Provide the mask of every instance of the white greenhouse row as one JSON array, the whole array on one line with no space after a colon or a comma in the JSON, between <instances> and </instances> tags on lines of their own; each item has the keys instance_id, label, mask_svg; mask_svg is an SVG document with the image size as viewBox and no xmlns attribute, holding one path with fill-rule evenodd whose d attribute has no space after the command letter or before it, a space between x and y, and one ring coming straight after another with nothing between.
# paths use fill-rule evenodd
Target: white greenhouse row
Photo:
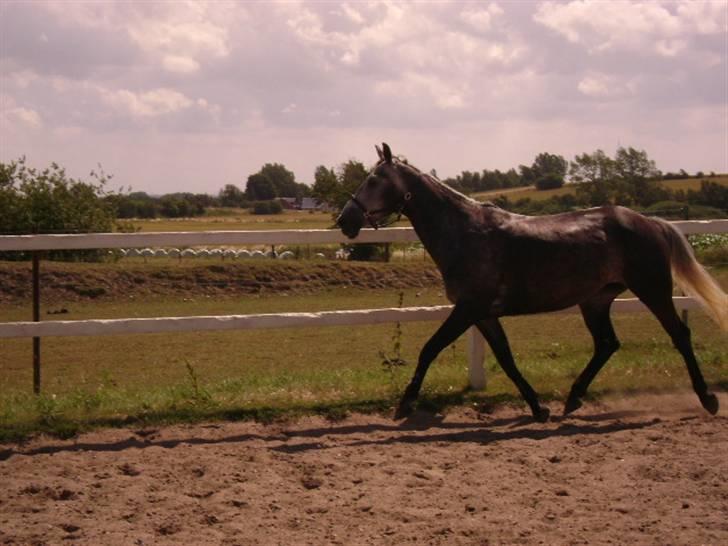
<instances>
[{"instance_id":1,"label":"white greenhouse row","mask_svg":"<svg viewBox=\"0 0 728 546\"><path fill-rule=\"evenodd\" d=\"M166 258L210 258L233 259L245 259L249 258L256 259L268 258L285 259L295 259L295 254L291 251L287 250L279 253L273 250L269 250L264 252L260 250L232 249L215 248L211 249L204 248L198 249L187 248L182 250L175 248L163 249L165 248L146 248L140 249L136 248L122 249L118 251L121 257ZM327 257L321 252L313 254L315 258L322 259ZM335 257L339 258L339 251Z\"/></svg>"}]
</instances>

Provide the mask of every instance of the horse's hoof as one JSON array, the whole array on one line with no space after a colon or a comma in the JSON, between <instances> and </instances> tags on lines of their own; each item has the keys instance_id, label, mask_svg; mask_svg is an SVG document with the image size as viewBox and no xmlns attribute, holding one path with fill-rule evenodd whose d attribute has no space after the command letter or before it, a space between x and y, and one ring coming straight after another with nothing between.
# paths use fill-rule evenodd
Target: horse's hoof
<instances>
[{"instance_id":1,"label":"horse's hoof","mask_svg":"<svg viewBox=\"0 0 728 546\"><path fill-rule=\"evenodd\" d=\"M567 415L573 412L582 407L582 401L578 398L569 398L565 404L563 415Z\"/></svg>"},{"instance_id":2,"label":"horse's hoof","mask_svg":"<svg viewBox=\"0 0 728 546\"><path fill-rule=\"evenodd\" d=\"M534 418L537 422L544 423L548 421L550 416L550 411L547 407L539 406L538 410L534 414Z\"/></svg>"},{"instance_id":3,"label":"horse's hoof","mask_svg":"<svg viewBox=\"0 0 728 546\"><path fill-rule=\"evenodd\" d=\"M719 407L719 403L717 397L713 394L709 393L702 397L701 398L701 402L704 408L708 412L713 415L717 414Z\"/></svg>"},{"instance_id":4,"label":"horse's hoof","mask_svg":"<svg viewBox=\"0 0 728 546\"><path fill-rule=\"evenodd\" d=\"M397 420L403 419L409 416L413 413L414 407L413 402L409 401L402 401L398 407L394 415L394 419Z\"/></svg>"}]
</instances>

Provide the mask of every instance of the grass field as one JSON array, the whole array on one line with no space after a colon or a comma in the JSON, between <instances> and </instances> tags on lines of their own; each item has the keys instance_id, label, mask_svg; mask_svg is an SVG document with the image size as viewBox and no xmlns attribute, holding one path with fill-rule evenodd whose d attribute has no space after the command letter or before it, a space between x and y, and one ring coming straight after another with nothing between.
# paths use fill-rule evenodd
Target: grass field
<instances>
[{"instance_id":1,"label":"grass field","mask_svg":"<svg viewBox=\"0 0 728 546\"><path fill-rule=\"evenodd\" d=\"M474 198L482 201L495 199L497 197L503 195L507 196L510 201L516 201L520 199L527 198L538 201L550 199L552 197L575 193L575 185L567 185L559 189L539 191L532 186L519 189L497 190L472 194ZM691 178L687 179L664 180L659 183L670 190L699 190L702 179ZM728 175L721 175L713 178L704 178L706 179L728 187Z\"/></svg>"},{"instance_id":2,"label":"grass field","mask_svg":"<svg viewBox=\"0 0 728 546\"><path fill-rule=\"evenodd\" d=\"M43 339L43 396L32 396L31 340L3 340L0 349L0 439L16 437L41 429L63 434L94 426L135 422L154 423L215 418L270 416L320 411L334 416L350 410L384 410L394 404L412 373L419 349L438 326L434 323L403 324L400 339L406 366L390 368L383 365L382 353L393 356L396 325L284 329L279 330ZM387 307L397 306L397 290L362 290L341 288L307 295L275 295L224 299L148 297L142 301L70 302L64 319L231 314ZM562 398L590 356L591 340L578 315L552 315L504 319L520 369L546 399ZM682 360L651 314L617 314L614 323L623 345L593 385L592 394L638 390L667 390L690 388ZM467 368L464 338L445 350L431 369L424 388L424 406L438 407L442 404L510 400L520 401L513 386L487 354L488 386L486 393L467 392ZM694 344L708 382L728 388L728 337L701 313L695 311L690 318ZM404 290L404 306L445 303L440 288ZM0 321L27 320L28 306L6 305L0 308ZM728 268L718 272L723 285L728 286Z\"/></svg>"},{"instance_id":3,"label":"grass field","mask_svg":"<svg viewBox=\"0 0 728 546\"><path fill-rule=\"evenodd\" d=\"M331 213L294 211L286 211L282 214L270 215L255 215L246 210L241 209L232 214L228 209L222 216L204 216L195 218L138 220L132 220L132 224L140 228L142 232L175 231L241 230L311 229L324 229L332 227L334 223Z\"/></svg>"}]
</instances>

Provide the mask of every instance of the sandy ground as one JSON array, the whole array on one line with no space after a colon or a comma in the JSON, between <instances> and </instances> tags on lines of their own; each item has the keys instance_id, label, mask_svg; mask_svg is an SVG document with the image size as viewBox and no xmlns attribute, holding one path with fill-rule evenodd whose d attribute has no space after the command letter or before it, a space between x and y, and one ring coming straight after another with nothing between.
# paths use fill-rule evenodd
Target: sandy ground
<instances>
[{"instance_id":1,"label":"sandy ground","mask_svg":"<svg viewBox=\"0 0 728 546\"><path fill-rule=\"evenodd\" d=\"M728 396L721 394L722 415L711 417L702 411L693 395L643 396L587 405L575 416L538 425L524 416L523 408L457 409L444 416L421 414L401 425L384 416L355 415L333 423L317 417L270 425L242 422L138 430L120 429L98 431L67 441L39 438L21 445L0 445L0 544L227 544L511 544L728 544Z\"/></svg>"}]
</instances>

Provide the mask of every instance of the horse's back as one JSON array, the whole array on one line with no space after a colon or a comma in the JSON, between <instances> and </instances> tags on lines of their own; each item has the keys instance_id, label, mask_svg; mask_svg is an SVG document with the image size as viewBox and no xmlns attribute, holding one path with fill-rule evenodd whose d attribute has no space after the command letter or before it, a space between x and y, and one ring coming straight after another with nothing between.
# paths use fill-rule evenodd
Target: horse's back
<instances>
[{"instance_id":1,"label":"horse's back","mask_svg":"<svg viewBox=\"0 0 728 546\"><path fill-rule=\"evenodd\" d=\"M584 210L539 217L506 214L500 218L500 267L504 289L507 294L504 309L506 315L554 310L576 305L597 294L608 285L624 285L627 269L632 269L631 263L641 259L640 254L653 256L661 252L657 235L658 227L654 222L624 207L606 206Z\"/></svg>"}]
</instances>

